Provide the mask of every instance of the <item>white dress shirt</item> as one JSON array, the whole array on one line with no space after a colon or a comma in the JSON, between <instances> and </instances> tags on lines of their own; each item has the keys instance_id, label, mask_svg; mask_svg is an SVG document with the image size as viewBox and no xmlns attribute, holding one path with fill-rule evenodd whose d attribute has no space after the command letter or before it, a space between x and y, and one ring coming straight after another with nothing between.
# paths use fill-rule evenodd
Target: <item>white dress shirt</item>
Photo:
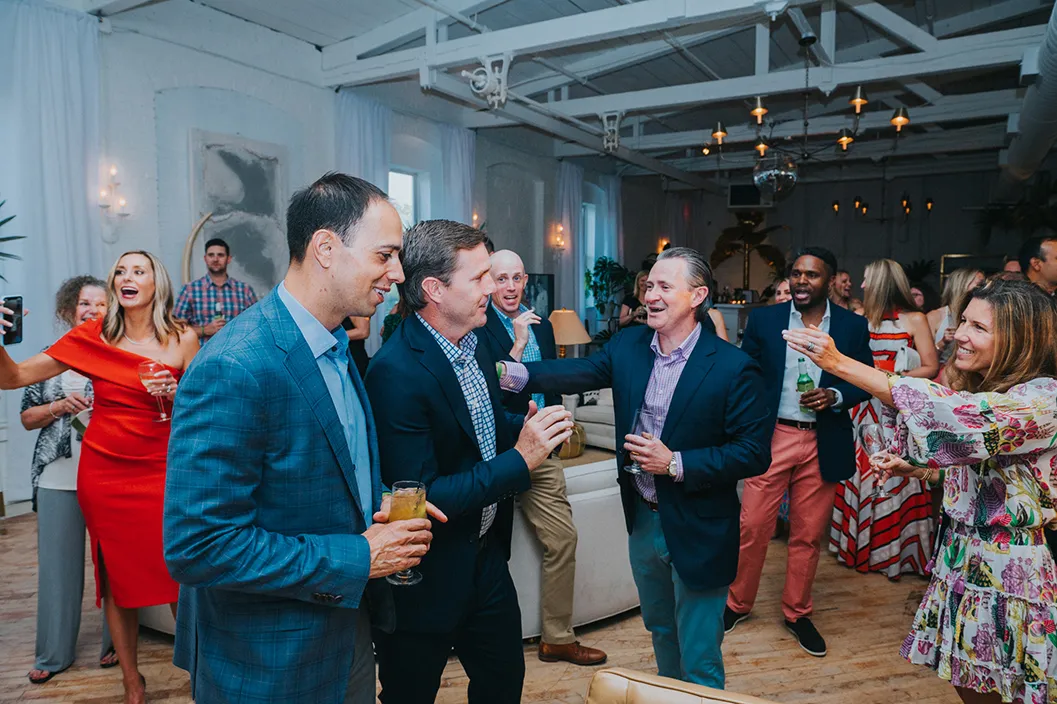
<instances>
[{"instance_id":1,"label":"white dress shirt","mask_svg":"<svg viewBox=\"0 0 1057 704\"><path fill-rule=\"evenodd\" d=\"M809 375L818 389L822 370L805 355L786 346L785 368L777 417L786 420L802 422L816 422L816 413L802 408L800 404L800 392L797 391L796 384L799 373L799 359L803 358ZM791 303L788 330L805 329L801 313ZM825 313L818 327L824 333L829 333L831 316L830 303L827 299ZM833 408L838 411L842 401L840 392L832 388L838 400Z\"/></svg>"}]
</instances>

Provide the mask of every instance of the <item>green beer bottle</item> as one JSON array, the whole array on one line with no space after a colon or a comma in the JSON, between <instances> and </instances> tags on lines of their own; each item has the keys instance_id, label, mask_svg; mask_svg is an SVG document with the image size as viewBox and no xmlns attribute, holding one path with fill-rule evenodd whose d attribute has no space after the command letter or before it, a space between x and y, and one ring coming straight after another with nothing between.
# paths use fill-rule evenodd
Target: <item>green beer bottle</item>
<instances>
[{"instance_id":1,"label":"green beer bottle","mask_svg":"<svg viewBox=\"0 0 1057 704\"><path fill-rule=\"evenodd\" d=\"M802 394L815 388L815 385L807 370L806 362L804 358L798 358L798 364L799 374L796 382L796 386L798 393ZM804 412L813 413L814 411L801 405L801 408Z\"/></svg>"}]
</instances>

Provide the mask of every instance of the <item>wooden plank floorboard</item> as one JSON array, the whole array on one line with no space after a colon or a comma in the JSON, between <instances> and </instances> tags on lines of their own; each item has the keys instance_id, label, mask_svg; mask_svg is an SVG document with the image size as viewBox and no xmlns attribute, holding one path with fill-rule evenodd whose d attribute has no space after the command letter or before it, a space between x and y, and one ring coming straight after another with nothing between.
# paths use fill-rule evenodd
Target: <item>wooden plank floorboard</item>
<instances>
[{"instance_id":1,"label":"wooden plank floorboard","mask_svg":"<svg viewBox=\"0 0 1057 704\"><path fill-rule=\"evenodd\" d=\"M959 701L952 687L928 670L905 663L897 653L925 588L925 580L909 576L896 583L877 575L861 575L839 566L829 554L822 557L815 591L815 623L828 641L829 656L815 659L802 651L784 627L779 602L784 579L785 544L776 540L771 545L754 614L726 638L724 645L728 689L787 704L886 704L901 700L924 704L955 704ZM35 636L36 582L36 522L31 514L0 521L0 654L0 704L35 702L76 702L80 704L110 704L121 701L120 669L100 670L97 662L101 623L100 613L94 606L94 589L89 565L77 664L42 687L29 684L25 676L32 665ZM578 631L582 643L608 650L609 665L656 672L651 642L637 611ZM525 644L526 680L522 701L558 704L582 704L594 668L540 663L533 644ZM172 638L146 630L141 633L140 662L152 704L185 704L190 701L187 674L171 665ZM437 702L446 704L466 702L467 677L455 659L447 667Z\"/></svg>"}]
</instances>

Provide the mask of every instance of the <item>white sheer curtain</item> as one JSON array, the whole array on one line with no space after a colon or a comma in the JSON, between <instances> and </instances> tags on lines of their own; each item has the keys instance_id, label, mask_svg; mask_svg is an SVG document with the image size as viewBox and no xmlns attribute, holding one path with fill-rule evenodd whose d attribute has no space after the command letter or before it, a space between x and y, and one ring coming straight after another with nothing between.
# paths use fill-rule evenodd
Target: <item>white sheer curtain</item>
<instances>
[{"instance_id":1,"label":"white sheer curtain","mask_svg":"<svg viewBox=\"0 0 1057 704\"><path fill-rule=\"evenodd\" d=\"M439 124L441 135L441 147L443 167L443 208L439 217L467 224L472 224L474 178L475 174L475 153L476 135L473 131L445 124Z\"/></svg>"},{"instance_id":2,"label":"white sheer curtain","mask_svg":"<svg viewBox=\"0 0 1057 704\"><path fill-rule=\"evenodd\" d=\"M23 344L9 350L16 361L27 358L55 340L59 332L54 322L54 296L61 282L74 275L89 273L102 278L111 262L105 260L106 249L100 235L100 213L96 203L99 179L99 54L98 19L38 0L0 0L0 200L7 200L0 217L17 216L0 230L0 236L26 236L23 241L0 243L0 251L21 255L23 261L3 261L0 271L7 281L0 281L0 294L20 294L33 314L25 319ZM9 428L8 441L0 447L6 501L25 499L30 495L29 472L34 436L11 427L19 415L21 392L3 393L3 420Z\"/></svg>"},{"instance_id":3,"label":"white sheer curtain","mask_svg":"<svg viewBox=\"0 0 1057 704\"><path fill-rule=\"evenodd\" d=\"M559 164L557 180L556 207L555 220L562 226L566 246L561 255L557 269L556 299L562 307L576 310L582 319L584 312L584 300L581 221L583 201L583 168L562 160Z\"/></svg>"},{"instance_id":4,"label":"white sheer curtain","mask_svg":"<svg viewBox=\"0 0 1057 704\"><path fill-rule=\"evenodd\" d=\"M392 122L392 111L377 101L342 90L336 97L336 165L338 170L371 182L383 190L387 190L391 162ZM373 355L381 346L380 332L383 320L389 311L380 306L371 320L370 334L365 343L368 354Z\"/></svg>"},{"instance_id":5,"label":"white sheer curtain","mask_svg":"<svg viewBox=\"0 0 1057 704\"><path fill-rule=\"evenodd\" d=\"M623 248L621 201L621 180L619 176L602 175L598 180L604 196L603 211L601 221L601 229L598 240L598 256L606 256L622 262Z\"/></svg>"}]
</instances>

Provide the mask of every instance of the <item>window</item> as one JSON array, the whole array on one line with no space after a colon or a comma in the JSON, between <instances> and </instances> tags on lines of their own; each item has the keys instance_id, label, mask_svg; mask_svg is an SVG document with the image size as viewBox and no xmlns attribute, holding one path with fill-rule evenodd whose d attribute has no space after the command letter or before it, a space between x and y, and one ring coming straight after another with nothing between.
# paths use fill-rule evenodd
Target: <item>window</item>
<instances>
[{"instance_id":1,"label":"window","mask_svg":"<svg viewBox=\"0 0 1057 704\"><path fill-rule=\"evenodd\" d=\"M597 206L593 203L584 202L581 209L580 239L583 244L583 272L592 272L598 255L597 240ZM590 305L594 305L594 300L589 300Z\"/></svg>"},{"instance_id":2,"label":"window","mask_svg":"<svg viewBox=\"0 0 1057 704\"><path fill-rule=\"evenodd\" d=\"M417 220L416 197L417 175L398 171L389 171L388 194L393 204L396 208L401 218L402 223L405 229L413 225Z\"/></svg>"}]
</instances>

